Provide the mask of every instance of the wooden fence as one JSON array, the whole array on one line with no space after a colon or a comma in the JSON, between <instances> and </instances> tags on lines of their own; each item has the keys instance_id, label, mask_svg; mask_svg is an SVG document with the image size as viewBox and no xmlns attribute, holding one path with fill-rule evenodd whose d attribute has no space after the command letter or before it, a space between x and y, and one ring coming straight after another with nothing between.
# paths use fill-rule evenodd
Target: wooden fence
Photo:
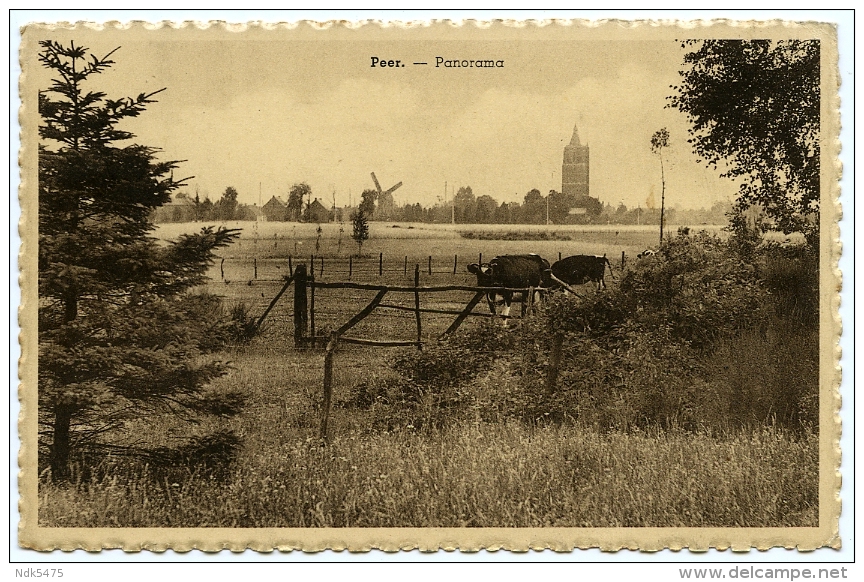
<instances>
[{"instance_id":1,"label":"wooden fence","mask_svg":"<svg viewBox=\"0 0 864 582\"><path fill-rule=\"evenodd\" d=\"M226 277L226 259L222 258L219 263L220 277L221 281L282 281L281 277L272 279L274 270L283 272L286 265L289 273L293 273L295 265L306 264L308 276L327 274L329 276L346 276L348 281L359 275L366 280L370 277L383 277L387 275L401 275L407 279L410 275L409 264L415 263L415 267L422 264L421 273L428 275L456 275L466 273L465 265L467 260L474 261L475 254L469 257L453 255L452 264L448 258L423 256L420 264L414 262L422 257L413 256L409 262L409 255L401 255L396 258L386 256L380 252L376 257L366 257L359 259L353 256L343 257L328 257L313 254L306 257L289 256L281 259L256 257L240 259L227 259L229 263L241 264L242 268L235 267ZM620 267L623 271L626 260L625 252L621 251ZM483 254L479 252L476 256L478 264L483 262ZM562 259L562 253L558 252L558 260Z\"/></svg>"},{"instance_id":2,"label":"wooden fence","mask_svg":"<svg viewBox=\"0 0 864 582\"><path fill-rule=\"evenodd\" d=\"M544 293L546 288L521 288L484 287L457 285L420 286L420 264L414 264L414 286L364 284L351 282L315 282L314 274L307 271L306 264L302 263L296 267L256 322L256 328L260 326L290 286L294 284L294 338L295 348L312 348L326 340L321 421L319 433L321 440L327 442L329 412L332 393L333 363L334 355L339 343L356 344L377 347L415 347L421 350L423 345L422 328L422 313L456 316L448 328L440 335L439 339L457 330L467 317L504 317L486 313L473 313L474 309L484 296L491 292L511 291L523 294L523 314L532 309L535 292ZM326 337L315 335L315 303L316 291L325 289L349 289L377 291L371 301ZM413 312L416 329L416 340L373 339L344 335L371 314L375 309L391 309ZM423 308L420 301L420 295L461 291L473 294L462 310ZM391 303L384 303L385 296L392 294L413 294L413 307Z\"/></svg>"}]
</instances>

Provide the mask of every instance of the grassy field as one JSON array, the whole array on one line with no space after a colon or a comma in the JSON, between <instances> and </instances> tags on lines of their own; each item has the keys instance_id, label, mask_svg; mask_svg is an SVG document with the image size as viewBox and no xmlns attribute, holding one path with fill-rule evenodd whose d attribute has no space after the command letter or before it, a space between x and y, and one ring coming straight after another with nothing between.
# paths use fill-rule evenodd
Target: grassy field
<instances>
[{"instance_id":1,"label":"grassy field","mask_svg":"<svg viewBox=\"0 0 864 582\"><path fill-rule=\"evenodd\" d=\"M148 469L138 466L64 486L41 484L39 520L42 526L91 527L410 527L504 527L815 526L818 520L818 437L812 434L793 435L771 428L717 435L670 432L599 433L580 425L530 427L516 422L486 423L468 416L440 429L418 429L396 418L384 428L374 410L355 406L359 385L385 385L395 373L386 365L395 352L347 345L336 354L330 446L322 448L317 439L323 356L320 351L294 351L284 335L270 334L228 353L235 370L215 382L215 389L240 385L248 389L249 401L245 413L225 423L244 439L242 449L227 474L216 477L190 472L148 474ZM151 420L132 430L138 439L147 434L154 444L163 444L183 426ZM475 382L476 391L494 379L494 373Z\"/></svg>"},{"instance_id":2,"label":"grassy field","mask_svg":"<svg viewBox=\"0 0 864 582\"><path fill-rule=\"evenodd\" d=\"M71 527L515 527L548 526L597 527L817 526L818 519L818 437L811 432L791 433L768 426L724 433L661 431L600 432L579 423L531 426L514 421L484 422L480 410L467 410L442 427L415 427L408 418L385 416L375 403L358 405L358 395L387 385L398 377L389 364L404 348L385 350L354 346L340 347L335 357L333 407L330 422L331 445L322 448L317 438L323 369L322 350L293 350L289 293L269 318L261 335L220 355L234 365L230 373L214 382L213 390L244 386L248 399L244 413L221 424L241 437L242 447L234 462L220 475L180 469L168 473L134 464L110 471L106 476L80 476L68 485L40 483L39 525ZM463 239L450 226L395 227L373 223L366 269L355 270L354 280L395 284L414 283L402 270L405 254L418 259L431 254L437 267L432 276L424 274L420 283L475 283L463 266L476 255L535 252L552 259L554 254L636 252L650 245L655 233L646 229L572 229L584 242L540 241L496 241ZM245 302L257 315L276 292L288 266L282 245L315 250L315 225L261 224L258 242L248 228L239 244L226 250L226 280L220 277L218 262L208 289L225 297L226 303ZM315 299L318 329L342 323L374 293L321 291ZM410 340L415 332L412 313L378 310L352 332L353 336ZM128 430L142 441L161 446L190 429L168 417L142 421ZM339 225L324 225L322 255L335 261L318 278L344 281L332 254ZM463 389L477 392L507 389L500 369L493 369ZM453 316L424 315L424 337L433 339ZM470 298L458 293L424 301L424 305L457 308ZM397 257L381 277L377 275L377 252ZM158 235L172 238L191 225L161 225ZM259 280L251 276L252 258L258 258ZM341 255L354 251L346 232ZM453 276L453 254L463 255ZM275 243L270 257L258 252Z\"/></svg>"},{"instance_id":3,"label":"grassy field","mask_svg":"<svg viewBox=\"0 0 864 582\"><path fill-rule=\"evenodd\" d=\"M532 430L517 424L468 424L429 433L394 432L371 435L340 435L325 450L284 425L268 423L266 434L244 453L243 461L226 482L194 478L153 484L138 476L130 482L108 479L67 489L42 488L40 524L73 527L538 527L709 527L817 526L816 463L810 463L810 473L800 473L801 459L816 457L816 437L797 441L769 432L725 438L681 435L599 435L579 429L549 427Z\"/></svg>"},{"instance_id":4,"label":"grassy field","mask_svg":"<svg viewBox=\"0 0 864 582\"><path fill-rule=\"evenodd\" d=\"M319 390L322 378L322 354L316 351L294 352L286 341L270 336L230 353L235 369L215 386L246 385L250 400L246 412L228 423L243 437L244 446L228 475L217 479L194 474L148 475L140 469L64 487L42 484L39 516L41 525L77 527L153 526L174 527L469 527L814 526L818 518L818 438L813 435L794 436L769 429L723 435L636 432L599 434L581 426L530 427L512 422L491 425L469 417L442 429L417 430L397 423L384 430L373 423L373 412L351 405L358 383L385 383L390 375L386 351L348 346L337 355L331 446L322 449L317 440ZM175 426L150 422L135 431L162 442Z\"/></svg>"},{"instance_id":5,"label":"grassy field","mask_svg":"<svg viewBox=\"0 0 864 582\"><path fill-rule=\"evenodd\" d=\"M454 254L464 258L459 264L473 262L481 252L487 259L498 255L534 252L554 262L559 252L564 256L579 254L606 254L612 259L619 258L622 250L633 257L644 249L657 246L659 234L658 226L594 225L462 225L371 222L370 238L363 246L363 254L374 258L376 266L379 253L383 253L391 269L401 267L405 256L409 257L409 264L425 264L429 255L434 257L436 270L452 268ZM266 222L228 222L225 226L242 229L240 241L219 253L227 259L286 259L290 254L295 257L323 256L327 258L347 257L357 253L357 247L351 238L351 224L323 223L319 247L316 251L316 224ZM163 239L172 239L185 232L192 232L202 227L201 223L160 224L155 235ZM527 233L559 233L564 240L506 240L508 233ZM481 240L465 238L461 233L500 233L502 240ZM719 233L721 226L703 225L698 228ZM674 234L678 226L667 226L667 232ZM341 246L339 228L343 228Z\"/></svg>"},{"instance_id":6,"label":"grassy field","mask_svg":"<svg viewBox=\"0 0 864 582\"><path fill-rule=\"evenodd\" d=\"M370 239L363 245L363 255L357 258L357 246L350 237L351 224L344 225L340 243L339 223L321 224L322 231L316 252L317 224L262 222L229 222L225 226L242 229L240 239L219 253L221 259L208 271L212 281L207 290L223 297L230 303L242 302L248 304L254 313L261 313L282 286L282 278L289 273L289 255L293 266L302 261L309 264L311 255L315 255L314 270L318 281L348 281L393 285L414 285L414 267L419 264L421 285L475 285L476 277L467 272L467 265L480 259L487 261L497 255L535 253L551 261L575 254L607 255L615 268L612 279L619 274L622 250L630 262L644 249L658 246L657 226L597 225L464 225L370 222ZM339 290L321 290L316 297L316 333L337 327L374 297L374 292ZM412 339L414 332L413 314L405 312L378 310L356 330L363 335L375 327L386 330L388 339ZM559 233L570 240L481 240L465 238L459 233L498 232L504 238L510 233ZM454 292L423 296L423 306L435 309L461 309L472 298L469 292ZM291 295L286 295L277 309L268 317L269 333L274 333L274 326L289 334ZM155 235L161 239L169 240L201 228L201 223L160 224ZM425 336L432 339L445 330L453 317L425 314ZM413 307L413 295L387 296L387 302ZM721 226L709 225L701 227L719 233ZM379 254L383 254L383 273L379 276ZM670 233L678 227L669 226Z\"/></svg>"}]
</instances>

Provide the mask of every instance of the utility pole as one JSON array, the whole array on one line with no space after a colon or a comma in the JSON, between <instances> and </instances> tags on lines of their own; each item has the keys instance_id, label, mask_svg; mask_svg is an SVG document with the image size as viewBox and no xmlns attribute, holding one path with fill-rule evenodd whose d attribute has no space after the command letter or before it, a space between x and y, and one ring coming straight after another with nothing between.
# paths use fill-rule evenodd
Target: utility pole
<instances>
[{"instance_id":1,"label":"utility pole","mask_svg":"<svg viewBox=\"0 0 864 582\"><path fill-rule=\"evenodd\" d=\"M452 190L453 191L453 195L451 201L451 224L455 225L455 184Z\"/></svg>"},{"instance_id":2,"label":"utility pole","mask_svg":"<svg viewBox=\"0 0 864 582\"><path fill-rule=\"evenodd\" d=\"M546 201L546 225L550 225L549 212L549 200L550 196L548 195L547 194Z\"/></svg>"}]
</instances>

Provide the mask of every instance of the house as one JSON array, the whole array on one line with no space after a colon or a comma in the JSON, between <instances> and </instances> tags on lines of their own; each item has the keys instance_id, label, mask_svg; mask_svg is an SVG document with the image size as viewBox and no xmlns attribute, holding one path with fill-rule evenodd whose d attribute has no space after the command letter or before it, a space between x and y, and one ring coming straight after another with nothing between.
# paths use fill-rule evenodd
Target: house
<instances>
[{"instance_id":1,"label":"house","mask_svg":"<svg viewBox=\"0 0 864 582\"><path fill-rule=\"evenodd\" d=\"M329 222L331 219L332 213L320 202L318 198L315 198L307 207L304 212L304 220L307 222L318 223Z\"/></svg>"},{"instance_id":2,"label":"house","mask_svg":"<svg viewBox=\"0 0 864 582\"><path fill-rule=\"evenodd\" d=\"M281 221L287 221L289 218L287 205L280 200L275 195L261 208L265 220L270 222Z\"/></svg>"}]
</instances>

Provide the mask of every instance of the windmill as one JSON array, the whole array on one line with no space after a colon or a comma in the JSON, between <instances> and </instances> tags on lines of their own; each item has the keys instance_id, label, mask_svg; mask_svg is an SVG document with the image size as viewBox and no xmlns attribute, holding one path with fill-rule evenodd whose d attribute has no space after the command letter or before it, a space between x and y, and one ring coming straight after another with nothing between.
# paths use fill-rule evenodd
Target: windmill
<instances>
[{"instance_id":1,"label":"windmill","mask_svg":"<svg viewBox=\"0 0 864 582\"><path fill-rule=\"evenodd\" d=\"M391 206L384 211L388 213L392 212L392 208L393 200L392 196L389 196L389 200L384 200L384 195L390 195L402 185L401 181L396 184L387 190L383 191L377 178L372 171L371 176L375 184L378 196L379 208L382 203L386 206Z\"/></svg>"},{"instance_id":2,"label":"windmill","mask_svg":"<svg viewBox=\"0 0 864 582\"><path fill-rule=\"evenodd\" d=\"M385 194L391 194L400 187L404 184L401 181L396 184L387 190L383 192L380 184L376 177L374 172L372 172L371 176L375 184L378 195L380 201L381 196Z\"/></svg>"}]
</instances>

